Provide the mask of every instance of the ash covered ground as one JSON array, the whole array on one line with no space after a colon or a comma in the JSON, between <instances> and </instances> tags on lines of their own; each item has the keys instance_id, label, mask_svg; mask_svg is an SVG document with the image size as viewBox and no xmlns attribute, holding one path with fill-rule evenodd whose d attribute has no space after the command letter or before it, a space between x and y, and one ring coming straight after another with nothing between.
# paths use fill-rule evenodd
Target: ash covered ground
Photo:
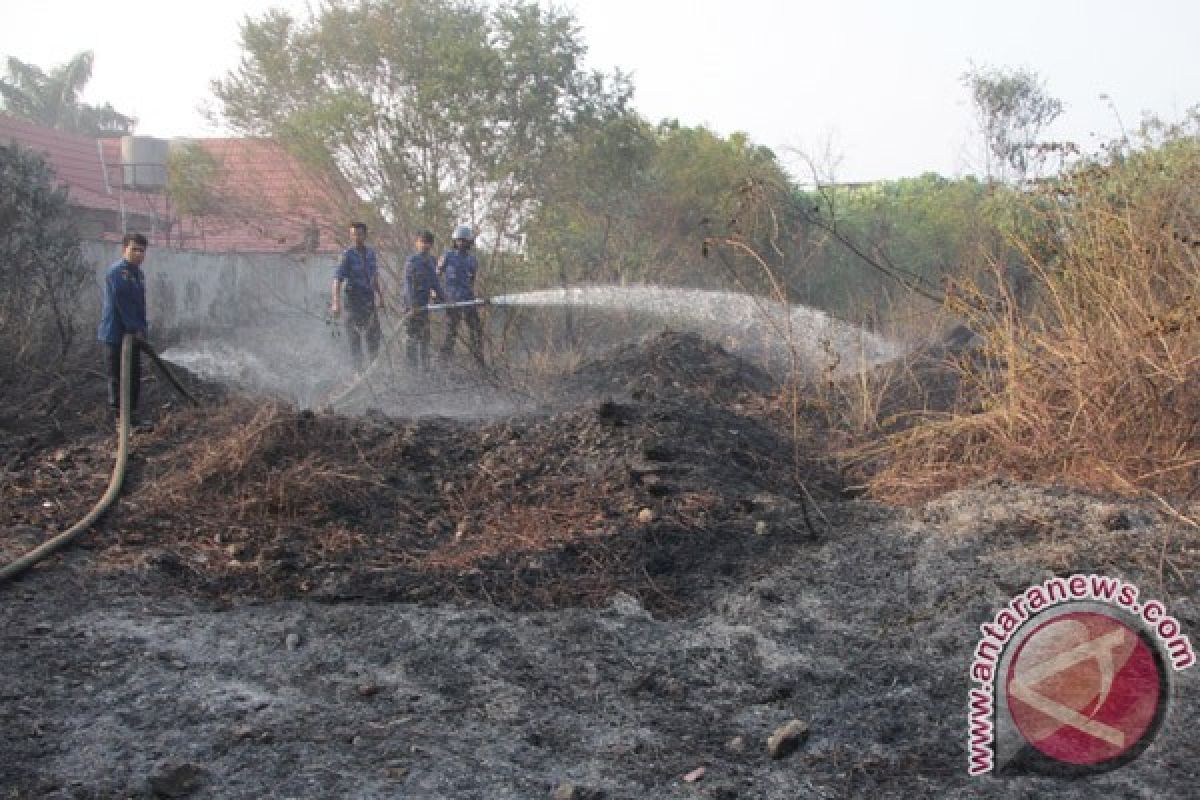
<instances>
[{"instance_id":1,"label":"ash covered ground","mask_svg":"<svg viewBox=\"0 0 1200 800\"><path fill-rule=\"evenodd\" d=\"M1113 772L1073 780L1029 773L973 779L966 772L968 666L983 623L1021 589L1055 575L1095 572L1126 578L1165 603L1192 637L1200 628L1200 537L1151 504L997 480L905 508L849 497L833 429L819 403L802 403L799 429L773 377L695 335L662 335L612 351L563 377L540 405L500 419L405 418L373 413L351 418L203 387L207 404L198 410L170 407L166 386L149 379L145 403L156 410L155 430L139 435L121 504L75 547L0 590L0 797L698 798L1053 796L1192 797L1199 778L1198 669L1177 673L1165 726L1141 758ZM0 559L6 562L82 515L102 492L111 463L112 433L100 410L100 378L76 374L74 381L45 379L6 395L1 409ZM793 752L773 758L767 739L793 719L808 726Z\"/></svg>"}]
</instances>

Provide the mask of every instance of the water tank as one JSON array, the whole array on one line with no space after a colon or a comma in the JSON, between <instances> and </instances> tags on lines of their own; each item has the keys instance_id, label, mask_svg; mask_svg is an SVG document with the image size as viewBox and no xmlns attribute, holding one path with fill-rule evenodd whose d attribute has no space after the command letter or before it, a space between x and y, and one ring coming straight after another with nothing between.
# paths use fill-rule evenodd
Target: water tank
<instances>
[{"instance_id":1,"label":"water tank","mask_svg":"<svg viewBox=\"0 0 1200 800\"><path fill-rule=\"evenodd\" d=\"M167 174L168 140L151 137L137 136L122 136L121 141L121 157L123 168L123 182L125 188L145 190L160 190L166 187Z\"/></svg>"}]
</instances>

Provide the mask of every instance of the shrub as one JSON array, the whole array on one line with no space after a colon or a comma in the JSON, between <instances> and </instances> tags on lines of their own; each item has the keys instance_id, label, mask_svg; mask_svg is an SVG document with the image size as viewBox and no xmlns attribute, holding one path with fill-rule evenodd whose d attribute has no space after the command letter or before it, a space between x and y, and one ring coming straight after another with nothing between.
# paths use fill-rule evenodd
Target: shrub
<instances>
[{"instance_id":1,"label":"shrub","mask_svg":"<svg viewBox=\"0 0 1200 800\"><path fill-rule=\"evenodd\" d=\"M882 446L893 458L872 480L877 494L915 498L997 473L1023 480L1049 480L1120 492L1188 493L1200 484L1200 197L1200 139L1179 133L1139 152L1120 147L1077 167L1025 198L1030 211L1042 222L1015 244L1024 255L1030 281L1026 298L1016 298L997 258L993 280L967 284L950 301L988 342L983 351L959 362L968 399L952 413L927 417L922 424L888 438Z\"/></svg>"},{"instance_id":2,"label":"shrub","mask_svg":"<svg viewBox=\"0 0 1200 800\"><path fill-rule=\"evenodd\" d=\"M74 316L78 293L90 274L82 256L79 239L67 205L66 190L55 186L53 173L40 157L15 145L0 145L0 333L7 344L0 358L14 365L47 356L52 349L60 356L66 354L78 330Z\"/></svg>"}]
</instances>

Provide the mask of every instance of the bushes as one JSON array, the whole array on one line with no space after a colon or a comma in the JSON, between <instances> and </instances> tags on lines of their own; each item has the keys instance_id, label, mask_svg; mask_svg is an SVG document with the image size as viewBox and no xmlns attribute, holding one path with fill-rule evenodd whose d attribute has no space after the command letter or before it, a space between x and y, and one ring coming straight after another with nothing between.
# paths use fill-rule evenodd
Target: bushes
<instances>
[{"instance_id":1,"label":"bushes","mask_svg":"<svg viewBox=\"0 0 1200 800\"><path fill-rule=\"evenodd\" d=\"M949 301L988 342L981 356L959 364L969 397L963 407L888 439L884 446L893 459L874 479L875 491L886 496L922 496L997 472L1018 479L1063 481L1096 489L1188 493L1200 484L1200 220L1200 140L1182 134L1141 152L1113 149L1105 159L1081 166L1027 198L1028 210L1042 222L1013 244L1023 252L1029 275L1028 297L1015 297L1001 261L995 260L993 280L968 284Z\"/></svg>"},{"instance_id":2,"label":"bushes","mask_svg":"<svg viewBox=\"0 0 1200 800\"><path fill-rule=\"evenodd\" d=\"M79 238L71 220L66 203L66 190L53 186L53 173L41 158L12 144L0 145L0 333L7 346L0 349L0 363L8 366L46 357L53 353L65 355L78 332L74 315L78 293L90 274L81 254Z\"/></svg>"}]
</instances>

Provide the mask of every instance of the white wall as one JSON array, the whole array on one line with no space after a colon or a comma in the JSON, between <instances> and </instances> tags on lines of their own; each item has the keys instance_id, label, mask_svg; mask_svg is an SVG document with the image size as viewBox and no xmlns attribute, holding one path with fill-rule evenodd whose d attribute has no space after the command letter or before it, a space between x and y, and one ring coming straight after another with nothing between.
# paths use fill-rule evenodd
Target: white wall
<instances>
[{"instance_id":1,"label":"white wall","mask_svg":"<svg viewBox=\"0 0 1200 800\"><path fill-rule=\"evenodd\" d=\"M264 315L308 315L323 317L328 307L330 287L337 260L334 255L218 254L150 247L143 267L146 275L148 314L154 329L226 327L252 322ZM93 265L97 278L97 305L104 273L121 255L120 244L104 242L83 242L84 258Z\"/></svg>"}]
</instances>

